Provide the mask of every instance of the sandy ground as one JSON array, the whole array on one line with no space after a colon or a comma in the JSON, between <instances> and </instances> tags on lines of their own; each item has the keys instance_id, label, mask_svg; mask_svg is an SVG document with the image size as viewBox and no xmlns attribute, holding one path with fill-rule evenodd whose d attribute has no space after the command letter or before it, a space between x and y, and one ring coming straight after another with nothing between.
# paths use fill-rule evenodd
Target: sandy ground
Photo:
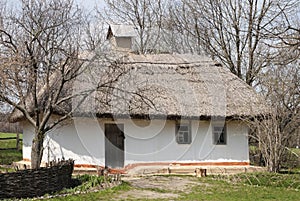
<instances>
[{"instance_id":1,"label":"sandy ground","mask_svg":"<svg viewBox=\"0 0 300 201\"><path fill-rule=\"evenodd\" d=\"M189 177L173 176L169 177L159 176L148 176L146 177L125 177L121 180L128 182L134 189L130 191L119 194L116 199L165 199L172 200L172 198L178 198L182 192L189 193L195 185L204 185L198 181L196 177Z\"/></svg>"}]
</instances>

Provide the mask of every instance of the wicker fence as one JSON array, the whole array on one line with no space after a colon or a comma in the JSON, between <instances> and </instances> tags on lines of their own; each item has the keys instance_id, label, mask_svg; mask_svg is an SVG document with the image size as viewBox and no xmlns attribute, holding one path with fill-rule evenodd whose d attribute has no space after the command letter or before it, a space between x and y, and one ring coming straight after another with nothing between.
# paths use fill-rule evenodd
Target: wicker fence
<instances>
[{"instance_id":1,"label":"wicker fence","mask_svg":"<svg viewBox=\"0 0 300 201\"><path fill-rule=\"evenodd\" d=\"M68 160L66 161L61 161L50 167L41 168L36 170L29 169L27 170L21 170L16 172L0 174L0 199L7 198L21 198L34 197L41 196L47 193L55 192L63 189L72 185L72 178L71 178L74 166L74 160Z\"/></svg>"}]
</instances>

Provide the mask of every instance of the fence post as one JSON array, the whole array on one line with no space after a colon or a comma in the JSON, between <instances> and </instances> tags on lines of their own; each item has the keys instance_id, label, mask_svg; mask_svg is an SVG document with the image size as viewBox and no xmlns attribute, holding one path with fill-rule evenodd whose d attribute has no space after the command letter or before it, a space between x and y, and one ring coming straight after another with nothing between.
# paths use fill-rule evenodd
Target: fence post
<instances>
[{"instance_id":1,"label":"fence post","mask_svg":"<svg viewBox=\"0 0 300 201\"><path fill-rule=\"evenodd\" d=\"M18 152L19 150L19 132L17 132L16 141L16 148Z\"/></svg>"}]
</instances>

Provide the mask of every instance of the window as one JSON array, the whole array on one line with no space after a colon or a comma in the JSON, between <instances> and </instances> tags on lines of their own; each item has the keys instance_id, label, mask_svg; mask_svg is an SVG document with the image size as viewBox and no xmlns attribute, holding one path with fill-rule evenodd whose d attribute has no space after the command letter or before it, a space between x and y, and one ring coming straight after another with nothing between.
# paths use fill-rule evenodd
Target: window
<instances>
[{"instance_id":1,"label":"window","mask_svg":"<svg viewBox=\"0 0 300 201\"><path fill-rule=\"evenodd\" d=\"M191 137L190 126L186 124L182 124L180 125L176 125L176 140L178 144L190 144L191 142Z\"/></svg>"},{"instance_id":2,"label":"window","mask_svg":"<svg viewBox=\"0 0 300 201\"><path fill-rule=\"evenodd\" d=\"M214 144L219 145L226 145L226 140L227 142L226 137L227 139L226 132L226 127L225 125L223 126L214 126L213 129L213 140Z\"/></svg>"}]
</instances>

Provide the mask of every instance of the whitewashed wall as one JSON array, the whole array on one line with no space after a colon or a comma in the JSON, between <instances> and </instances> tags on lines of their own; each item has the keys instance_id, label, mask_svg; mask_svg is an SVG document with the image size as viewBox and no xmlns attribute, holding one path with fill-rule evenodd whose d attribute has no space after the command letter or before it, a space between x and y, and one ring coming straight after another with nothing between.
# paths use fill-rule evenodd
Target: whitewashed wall
<instances>
[{"instance_id":1,"label":"whitewashed wall","mask_svg":"<svg viewBox=\"0 0 300 201\"><path fill-rule=\"evenodd\" d=\"M227 122L227 145L214 145L211 128L211 123L207 121L192 121L192 144L177 144L175 137L175 121L168 121L154 120L150 121L138 120L118 120L117 123L123 123L125 134L125 165L134 163L151 162L196 162L200 161L223 162L229 161L232 162L249 162L248 148L247 127L243 124L237 121ZM105 165L104 126L105 123L113 123L112 121L83 118L77 118L72 123L57 128L48 134L44 145L45 147L43 159L46 162L55 158L73 158L76 164L92 164ZM23 158L30 159L32 136L33 138L33 129L28 123L24 123L23 148Z\"/></svg>"}]
</instances>

